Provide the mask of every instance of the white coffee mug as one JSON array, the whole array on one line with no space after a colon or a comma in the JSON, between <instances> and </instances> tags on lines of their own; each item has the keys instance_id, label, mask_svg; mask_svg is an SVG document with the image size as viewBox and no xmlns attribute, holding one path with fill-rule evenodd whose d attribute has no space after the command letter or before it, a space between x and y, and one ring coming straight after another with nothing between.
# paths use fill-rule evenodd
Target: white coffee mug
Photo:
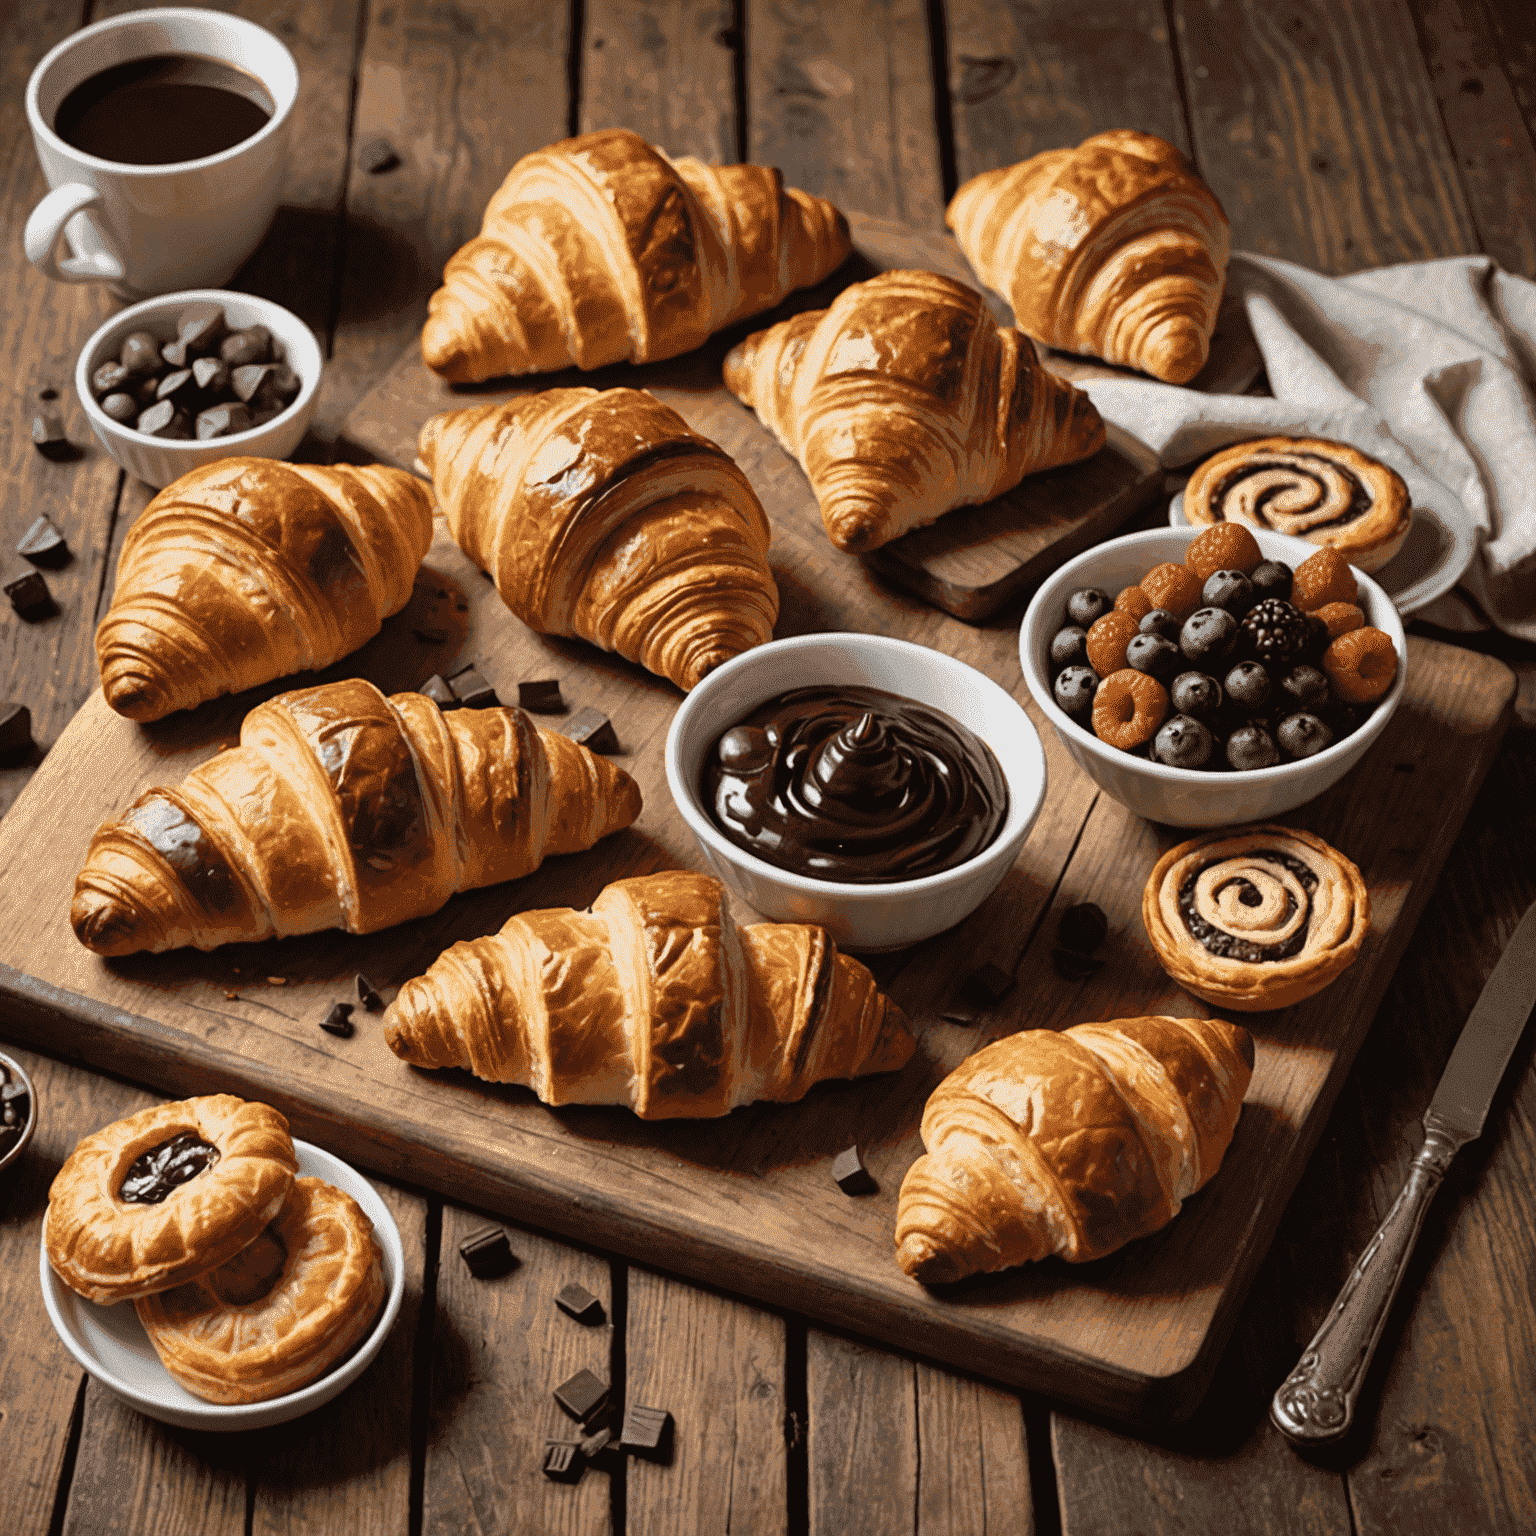
<instances>
[{"instance_id":1,"label":"white coffee mug","mask_svg":"<svg viewBox=\"0 0 1536 1536\"><path fill-rule=\"evenodd\" d=\"M275 36L249 21L209 10L171 8L122 14L81 29L52 49L33 70L26 92L26 110L38 157L51 189L29 216L23 237L27 258L47 276L62 282L106 281L121 297L138 298L184 289L223 286L260 243L275 213L282 184L299 78L293 55ZM231 64L259 80L276 108L263 129L225 151L196 160L154 165L119 164L72 148L53 129L56 112L72 90L102 71L140 58L179 54L197 55ZM60 259L61 236L74 253Z\"/></svg>"}]
</instances>

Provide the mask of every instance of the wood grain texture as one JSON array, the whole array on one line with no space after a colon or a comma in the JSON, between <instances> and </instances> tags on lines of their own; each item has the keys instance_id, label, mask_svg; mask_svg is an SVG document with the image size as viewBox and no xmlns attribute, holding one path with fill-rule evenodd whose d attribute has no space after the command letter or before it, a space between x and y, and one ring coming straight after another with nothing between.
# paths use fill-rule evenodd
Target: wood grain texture
<instances>
[{"instance_id":1,"label":"wood grain texture","mask_svg":"<svg viewBox=\"0 0 1536 1536\"><path fill-rule=\"evenodd\" d=\"M577 1428L550 1396L554 1388L584 1367L611 1384L612 1298L607 1261L519 1228L507 1229L519 1266L505 1277L475 1280L457 1250L465 1236L495 1221L475 1212L448 1205L443 1214L432 1347L431 1420L426 1452L422 1532L427 1536L458 1536L469 1530L507 1536L598 1536L610 1530L608 1475L590 1469L575 1487L554 1483L541 1474L546 1438L577 1439ZM607 1320L597 1328L580 1325L556 1309L554 1294L574 1280L602 1301Z\"/></svg>"},{"instance_id":2,"label":"wood grain texture","mask_svg":"<svg viewBox=\"0 0 1536 1536\"><path fill-rule=\"evenodd\" d=\"M1404 0L1289 0L1277 7L1260 0L1172 0L1199 165L1231 221L1234 247L1282 257L1331 273L1474 251L1477 237Z\"/></svg>"},{"instance_id":3,"label":"wood grain texture","mask_svg":"<svg viewBox=\"0 0 1536 1536\"><path fill-rule=\"evenodd\" d=\"M785 1429L785 1328L782 1318L728 1298L633 1266L628 1275L624 1402L669 1410L674 1416L674 1455L668 1466L631 1458L626 1471L626 1531L629 1536L727 1536L735 1531L770 1536L790 1530Z\"/></svg>"},{"instance_id":4,"label":"wood grain texture","mask_svg":"<svg viewBox=\"0 0 1536 1536\"><path fill-rule=\"evenodd\" d=\"M926 11L920 0L872 0L865 6L821 6L813 0L768 0L747 6L748 159L781 167L787 183L825 196L845 211L857 210L920 227L941 228L945 197L935 129L934 99Z\"/></svg>"}]
</instances>

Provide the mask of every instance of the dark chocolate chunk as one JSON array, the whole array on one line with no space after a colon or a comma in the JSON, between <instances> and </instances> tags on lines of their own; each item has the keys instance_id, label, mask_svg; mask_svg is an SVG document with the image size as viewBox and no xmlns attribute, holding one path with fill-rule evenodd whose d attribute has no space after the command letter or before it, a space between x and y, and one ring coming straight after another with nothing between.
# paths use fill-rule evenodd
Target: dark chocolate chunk
<instances>
[{"instance_id":1,"label":"dark chocolate chunk","mask_svg":"<svg viewBox=\"0 0 1536 1536\"><path fill-rule=\"evenodd\" d=\"M285 405L297 396L302 386L302 381L296 372L284 364L274 364L271 379L272 388L278 399Z\"/></svg>"},{"instance_id":2,"label":"dark chocolate chunk","mask_svg":"<svg viewBox=\"0 0 1536 1536\"><path fill-rule=\"evenodd\" d=\"M272 382L273 365L267 364L249 364L233 368L231 375L231 387L239 399L255 409L266 408L268 402L262 398L264 392L270 396L275 396L275 387Z\"/></svg>"},{"instance_id":3,"label":"dark chocolate chunk","mask_svg":"<svg viewBox=\"0 0 1536 1536\"><path fill-rule=\"evenodd\" d=\"M600 1300L574 1281L562 1288L555 1298L557 1307L575 1320L587 1326L595 1326L605 1321L605 1312Z\"/></svg>"},{"instance_id":4,"label":"dark chocolate chunk","mask_svg":"<svg viewBox=\"0 0 1536 1536\"><path fill-rule=\"evenodd\" d=\"M30 711L26 705L14 702L0 702L0 765L20 758L28 752L33 744Z\"/></svg>"},{"instance_id":5,"label":"dark chocolate chunk","mask_svg":"<svg viewBox=\"0 0 1536 1536\"><path fill-rule=\"evenodd\" d=\"M1051 953L1052 963L1057 972L1063 979L1071 981L1081 981L1089 978L1102 968L1104 961L1063 948L1054 948Z\"/></svg>"},{"instance_id":6,"label":"dark chocolate chunk","mask_svg":"<svg viewBox=\"0 0 1536 1536\"><path fill-rule=\"evenodd\" d=\"M562 698L560 681L556 679L519 681L519 706L525 710L543 713L563 713L566 707Z\"/></svg>"},{"instance_id":7,"label":"dark chocolate chunk","mask_svg":"<svg viewBox=\"0 0 1536 1536\"><path fill-rule=\"evenodd\" d=\"M34 412L30 430L34 445L45 457L56 461L74 457L74 450L67 437L62 418L56 408L40 407Z\"/></svg>"},{"instance_id":8,"label":"dark chocolate chunk","mask_svg":"<svg viewBox=\"0 0 1536 1536\"><path fill-rule=\"evenodd\" d=\"M178 339L161 347L161 360L164 365L178 370L187 366L189 354L187 342Z\"/></svg>"},{"instance_id":9,"label":"dark chocolate chunk","mask_svg":"<svg viewBox=\"0 0 1536 1536\"><path fill-rule=\"evenodd\" d=\"M358 973L355 980L355 985L359 1003L370 1013L382 1012L385 1006L381 997L370 981L363 974Z\"/></svg>"},{"instance_id":10,"label":"dark chocolate chunk","mask_svg":"<svg viewBox=\"0 0 1536 1536\"><path fill-rule=\"evenodd\" d=\"M369 175L383 174L401 165L400 155L388 139L380 135L368 137L360 146L357 155L357 165Z\"/></svg>"},{"instance_id":11,"label":"dark chocolate chunk","mask_svg":"<svg viewBox=\"0 0 1536 1536\"><path fill-rule=\"evenodd\" d=\"M160 346L155 337L148 331L136 331L125 338L119 356L119 363L130 376L139 376L155 372L159 368L161 359Z\"/></svg>"},{"instance_id":12,"label":"dark chocolate chunk","mask_svg":"<svg viewBox=\"0 0 1536 1536\"><path fill-rule=\"evenodd\" d=\"M855 1144L837 1155L832 1164L832 1177L845 1194L852 1196L873 1193L879 1189L877 1183L864 1165L858 1146Z\"/></svg>"},{"instance_id":13,"label":"dark chocolate chunk","mask_svg":"<svg viewBox=\"0 0 1536 1536\"><path fill-rule=\"evenodd\" d=\"M350 1019L354 1004L339 1002L334 1004L319 1026L327 1032L341 1038L350 1038L354 1032L354 1027Z\"/></svg>"},{"instance_id":14,"label":"dark chocolate chunk","mask_svg":"<svg viewBox=\"0 0 1536 1536\"><path fill-rule=\"evenodd\" d=\"M119 392L104 397L100 403L102 411L113 420L126 425L138 412L139 404L131 394Z\"/></svg>"},{"instance_id":15,"label":"dark chocolate chunk","mask_svg":"<svg viewBox=\"0 0 1536 1536\"><path fill-rule=\"evenodd\" d=\"M1058 926L1058 942L1063 948L1081 954L1091 954L1107 937L1107 919L1102 909L1093 903L1081 903L1063 910Z\"/></svg>"},{"instance_id":16,"label":"dark chocolate chunk","mask_svg":"<svg viewBox=\"0 0 1536 1536\"><path fill-rule=\"evenodd\" d=\"M64 537L45 516L40 516L32 524L17 546L17 552L36 566L52 569L59 568L68 562L70 553Z\"/></svg>"},{"instance_id":17,"label":"dark chocolate chunk","mask_svg":"<svg viewBox=\"0 0 1536 1536\"><path fill-rule=\"evenodd\" d=\"M417 691L437 704L441 710L446 711L460 707L460 702L449 685L441 676L434 674L418 687Z\"/></svg>"},{"instance_id":18,"label":"dark chocolate chunk","mask_svg":"<svg viewBox=\"0 0 1536 1536\"><path fill-rule=\"evenodd\" d=\"M545 1476L552 1481L569 1484L578 1483L585 1469L585 1461L577 1443L566 1441L551 1441L546 1443L546 1451L542 1469Z\"/></svg>"},{"instance_id":19,"label":"dark chocolate chunk","mask_svg":"<svg viewBox=\"0 0 1536 1536\"><path fill-rule=\"evenodd\" d=\"M129 377L128 371L116 360L109 360L102 364L93 372L91 380L93 391L99 396L118 391L123 388Z\"/></svg>"},{"instance_id":20,"label":"dark chocolate chunk","mask_svg":"<svg viewBox=\"0 0 1536 1536\"><path fill-rule=\"evenodd\" d=\"M157 387L157 399L162 402L169 400L184 409L191 404L199 393L192 370L188 367L170 372L162 378Z\"/></svg>"},{"instance_id":21,"label":"dark chocolate chunk","mask_svg":"<svg viewBox=\"0 0 1536 1536\"><path fill-rule=\"evenodd\" d=\"M198 388L208 393L216 394L230 387L230 369L218 357L198 357L192 364L192 374Z\"/></svg>"},{"instance_id":22,"label":"dark chocolate chunk","mask_svg":"<svg viewBox=\"0 0 1536 1536\"><path fill-rule=\"evenodd\" d=\"M198 414L195 424L196 435L199 440L209 440L249 430L254 423L250 409L240 402L209 406Z\"/></svg>"},{"instance_id":23,"label":"dark chocolate chunk","mask_svg":"<svg viewBox=\"0 0 1536 1536\"><path fill-rule=\"evenodd\" d=\"M583 1369L553 1390L554 1399L568 1415L579 1422L584 1422L593 1417L606 1403L610 1387L589 1370Z\"/></svg>"},{"instance_id":24,"label":"dark chocolate chunk","mask_svg":"<svg viewBox=\"0 0 1536 1536\"><path fill-rule=\"evenodd\" d=\"M257 325L232 332L224 338L219 347L219 358L233 369L246 365L264 363L270 360L274 354L273 340L270 331L264 326Z\"/></svg>"},{"instance_id":25,"label":"dark chocolate chunk","mask_svg":"<svg viewBox=\"0 0 1536 1536\"><path fill-rule=\"evenodd\" d=\"M498 1278L510 1272L519 1262L513 1254L505 1230L498 1226L491 1226L474 1231L458 1245L461 1257L476 1279Z\"/></svg>"},{"instance_id":26,"label":"dark chocolate chunk","mask_svg":"<svg viewBox=\"0 0 1536 1536\"><path fill-rule=\"evenodd\" d=\"M476 668L470 667L450 678L448 685L460 704L468 708L496 707L500 703L496 692Z\"/></svg>"},{"instance_id":27,"label":"dark chocolate chunk","mask_svg":"<svg viewBox=\"0 0 1536 1536\"><path fill-rule=\"evenodd\" d=\"M224 309L219 304L203 302L187 306L180 313L177 320L178 339L185 345L190 353L204 354L213 351L226 332Z\"/></svg>"},{"instance_id":28,"label":"dark chocolate chunk","mask_svg":"<svg viewBox=\"0 0 1536 1536\"><path fill-rule=\"evenodd\" d=\"M44 578L37 571L31 571L6 584L2 589L19 617L29 621L36 621L50 616L57 611Z\"/></svg>"},{"instance_id":29,"label":"dark chocolate chunk","mask_svg":"<svg viewBox=\"0 0 1536 1536\"><path fill-rule=\"evenodd\" d=\"M607 1449L614 1437L612 1428L605 1425L596 1429L592 1433L582 1437L579 1443L581 1454L589 1461L593 1461Z\"/></svg>"},{"instance_id":30,"label":"dark chocolate chunk","mask_svg":"<svg viewBox=\"0 0 1536 1536\"><path fill-rule=\"evenodd\" d=\"M144 435L175 440L190 439L192 434L187 425L188 419L185 412L178 410L174 402L168 399L159 401L141 414L138 419L137 430Z\"/></svg>"},{"instance_id":31,"label":"dark chocolate chunk","mask_svg":"<svg viewBox=\"0 0 1536 1536\"><path fill-rule=\"evenodd\" d=\"M989 962L965 977L961 985L962 996L977 1007L987 1007L995 1003L1014 986L1014 978L1012 974L993 963Z\"/></svg>"},{"instance_id":32,"label":"dark chocolate chunk","mask_svg":"<svg viewBox=\"0 0 1536 1536\"><path fill-rule=\"evenodd\" d=\"M672 1416L669 1411L637 1405L626 1408L620 1442L622 1449L629 1453L647 1460L666 1461L670 1459L673 1428Z\"/></svg>"},{"instance_id":33,"label":"dark chocolate chunk","mask_svg":"<svg viewBox=\"0 0 1536 1536\"><path fill-rule=\"evenodd\" d=\"M619 744L611 723L606 715L594 708L584 707L559 727L561 733L580 744L595 752L611 753L619 751Z\"/></svg>"}]
</instances>

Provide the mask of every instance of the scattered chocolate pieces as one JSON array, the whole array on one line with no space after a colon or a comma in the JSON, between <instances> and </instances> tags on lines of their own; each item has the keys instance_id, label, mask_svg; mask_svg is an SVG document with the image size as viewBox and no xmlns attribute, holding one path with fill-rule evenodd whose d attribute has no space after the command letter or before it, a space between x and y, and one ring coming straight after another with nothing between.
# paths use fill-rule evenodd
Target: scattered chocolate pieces
<instances>
[{"instance_id":1,"label":"scattered chocolate pieces","mask_svg":"<svg viewBox=\"0 0 1536 1536\"><path fill-rule=\"evenodd\" d=\"M874 1193L878 1190L878 1185L863 1163L859 1149L856 1144L837 1155L832 1164L832 1177L845 1194L852 1196ZM625 1439L627 1444L628 1437L626 1429Z\"/></svg>"},{"instance_id":2,"label":"scattered chocolate pieces","mask_svg":"<svg viewBox=\"0 0 1536 1536\"><path fill-rule=\"evenodd\" d=\"M434 674L418 687L417 691L437 704L441 710L446 711L460 707L460 701L449 685L440 675Z\"/></svg>"},{"instance_id":3,"label":"scattered chocolate pieces","mask_svg":"<svg viewBox=\"0 0 1536 1536\"><path fill-rule=\"evenodd\" d=\"M480 708L495 707L499 705L499 699L495 691L475 667L470 667L449 679L448 686L461 705L468 708Z\"/></svg>"},{"instance_id":4,"label":"scattered chocolate pieces","mask_svg":"<svg viewBox=\"0 0 1536 1536\"><path fill-rule=\"evenodd\" d=\"M559 727L561 733L580 744L595 752L611 753L619 751L619 744L611 723L606 715L592 707L584 707Z\"/></svg>"},{"instance_id":5,"label":"scattered chocolate pieces","mask_svg":"<svg viewBox=\"0 0 1536 1536\"><path fill-rule=\"evenodd\" d=\"M558 679L519 681L519 706L527 711L543 713L563 713L566 707L561 692L561 685Z\"/></svg>"},{"instance_id":6,"label":"scattered chocolate pieces","mask_svg":"<svg viewBox=\"0 0 1536 1536\"><path fill-rule=\"evenodd\" d=\"M613 1430L607 1426L602 1426L580 1440L579 1445L582 1456L589 1461L595 1460L609 1445L613 1438Z\"/></svg>"},{"instance_id":7,"label":"scattered chocolate pieces","mask_svg":"<svg viewBox=\"0 0 1536 1536\"><path fill-rule=\"evenodd\" d=\"M458 1245L461 1257L476 1279L498 1278L510 1272L519 1262L513 1254L505 1230L498 1226L488 1226L472 1233Z\"/></svg>"},{"instance_id":8,"label":"scattered chocolate pieces","mask_svg":"<svg viewBox=\"0 0 1536 1536\"><path fill-rule=\"evenodd\" d=\"M17 545L17 552L36 566L48 569L60 568L70 560L70 554L66 540L46 516L38 516Z\"/></svg>"},{"instance_id":9,"label":"scattered chocolate pieces","mask_svg":"<svg viewBox=\"0 0 1536 1536\"><path fill-rule=\"evenodd\" d=\"M1100 907L1093 903L1081 903L1063 910L1058 926L1058 942L1065 949L1084 955L1091 954L1106 939L1108 927L1106 915Z\"/></svg>"},{"instance_id":10,"label":"scattered chocolate pieces","mask_svg":"<svg viewBox=\"0 0 1536 1536\"><path fill-rule=\"evenodd\" d=\"M139 416L135 429L143 435L170 440L191 440L192 432L186 412L178 411L173 401L167 399L153 404Z\"/></svg>"},{"instance_id":11,"label":"scattered chocolate pieces","mask_svg":"<svg viewBox=\"0 0 1536 1536\"><path fill-rule=\"evenodd\" d=\"M76 452L67 439L62 416L57 404L57 391L47 388L37 392L30 430L34 446L48 459L58 461L74 457Z\"/></svg>"},{"instance_id":12,"label":"scattered chocolate pieces","mask_svg":"<svg viewBox=\"0 0 1536 1536\"><path fill-rule=\"evenodd\" d=\"M57 611L44 578L37 571L32 571L4 585L3 590L12 607L21 618L28 621L37 621L50 616Z\"/></svg>"},{"instance_id":13,"label":"scattered chocolate pieces","mask_svg":"<svg viewBox=\"0 0 1536 1536\"><path fill-rule=\"evenodd\" d=\"M635 1405L626 1409L620 1443L623 1450L643 1459L663 1462L670 1459L673 1421L669 1411Z\"/></svg>"},{"instance_id":14,"label":"scattered chocolate pieces","mask_svg":"<svg viewBox=\"0 0 1536 1536\"><path fill-rule=\"evenodd\" d=\"M368 175L380 175L396 168L401 164L400 156L388 139L380 135L374 135L363 141L358 150L357 165Z\"/></svg>"},{"instance_id":15,"label":"scattered chocolate pieces","mask_svg":"<svg viewBox=\"0 0 1536 1536\"><path fill-rule=\"evenodd\" d=\"M342 1038L350 1038L354 1033L354 1026L350 1019L354 1004L342 1002L335 1003L320 1024L321 1028L332 1035Z\"/></svg>"},{"instance_id":16,"label":"scattered chocolate pieces","mask_svg":"<svg viewBox=\"0 0 1536 1536\"><path fill-rule=\"evenodd\" d=\"M605 1321L605 1313L601 1301L579 1284L573 1282L564 1286L555 1298L557 1307L578 1322L588 1326L595 1326Z\"/></svg>"},{"instance_id":17,"label":"scattered chocolate pieces","mask_svg":"<svg viewBox=\"0 0 1536 1536\"><path fill-rule=\"evenodd\" d=\"M385 1006L381 997L370 981L359 972L354 980L359 1004L371 1013L382 1012Z\"/></svg>"},{"instance_id":18,"label":"scattered chocolate pieces","mask_svg":"<svg viewBox=\"0 0 1536 1536\"><path fill-rule=\"evenodd\" d=\"M553 1390L554 1399L568 1415L579 1422L584 1422L594 1416L607 1401L609 1386L589 1370L583 1369Z\"/></svg>"},{"instance_id":19,"label":"scattered chocolate pieces","mask_svg":"<svg viewBox=\"0 0 1536 1536\"><path fill-rule=\"evenodd\" d=\"M968 974L961 983L961 992L966 1001L979 1008L990 1007L1002 998L1014 985L1014 978L1012 974L993 963L989 962L978 969Z\"/></svg>"},{"instance_id":20,"label":"scattered chocolate pieces","mask_svg":"<svg viewBox=\"0 0 1536 1536\"><path fill-rule=\"evenodd\" d=\"M220 359L208 356L195 358L191 366L192 376L198 389L208 393L218 393L230 387L231 375L228 366Z\"/></svg>"},{"instance_id":21,"label":"scattered chocolate pieces","mask_svg":"<svg viewBox=\"0 0 1536 1536\"><path fill-rule=\"evenodd\" d=\"M1051 953L1052 963L1057 972L1063 979L1071 981L1083 981L1093 976L1104 965L1102 960L1061 948L1054 948Z\"/></svg>"},{"instance_id":22,"label":"scattered chocolate pieces","mask_svg":"<svg viewBox=\"0 0 1536 1536\"><path fill-rule=\"evenodd\" d=\"M579 1481L585 1469L585 1460L577 1443L566 1441L548 1441L542 1469L545 1476L555 1482L573 1484Z\"/></svg>"},{"instance_id":23,"label":"scattered chocolate pieces","mask_svg":"<svg viewBox=\"0 0 1536 1536\"><path fill-rule=\"evenodd\" d=\"M12 702L0 702L0 765L22 758L33 745L29 707L23 704Z\"/></svg>"}]
</instances>

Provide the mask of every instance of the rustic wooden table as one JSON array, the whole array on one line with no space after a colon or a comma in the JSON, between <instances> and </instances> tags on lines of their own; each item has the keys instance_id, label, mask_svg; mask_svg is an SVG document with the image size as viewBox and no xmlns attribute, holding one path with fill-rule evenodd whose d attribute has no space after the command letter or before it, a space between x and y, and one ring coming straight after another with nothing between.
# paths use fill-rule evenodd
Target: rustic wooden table
<instances>
[{"instance_id":1,"label":"rustic wooden table","mask_svg":"<svg viewBox=\"0 0 1536 1536\"><path fill-rule=\"evenodd\" d=\"M1536 1527L1536 1458L1524 1411L1536 1390L1536 1073L1524 1042L1480 1141L1462 1155L1434 1206L1370 1382L1368 1411L1354 1439L1328 1458L1300 1460L1267 1423L1265 1404L1405 1177L1421 1114L1455 1034L1536 886L1535 649L1488 640L1522 678L1519 708L1250 1296L1210 1394L1191 1421L1156 1438L1134 1437L974 1379L544 1235L517 1231L524 1284L501 1289L471 1283L453 1250L482 1214L381 1184L406 1240L406 1309L379 1363L334 1405L288 1428L228 1439L167 1430L121 1407L76 1369L46 1324L35 1279L38 1231L50 1177L80 1134L151 1102L144 1091L72 1065L67 1037L48 1055L22 1050L46 1109L23 1169L0 1186L0 1532L224 1531L897 1532L1522 1532ZM1036 0L1004 7L973 0L868 0L824 8L804 0L481 0L249 0L236 8L284 37L304 74L294 157L276 226L235 285L281 299L325 337L331 358L311 454L323 458L352 406L414 336L444 258L476 229L483 204L516 156L570 132L624 123L676 152L768 162L841 205L935 229L960 178L1119 125L1155 131L1190 151L1232 218L1235 244L1335 271L1477 251L1536 276L1536 41L1522 0ZM92 447L67 464L34 453L22 408L34 388L68 389L76 350L113 305L102 293L47 285L19 259L21 222L44 188L26 132L21 93L36 59L76 25L135 6L38 0L0 15L0 112L11 147L3 212L12 260L0 274L12 408L0 416L4 553L40 510L65 530L77 558L52 580L62 614L39 626L0 614L0 697L30 704L40 751L0 773L3 811L96 683L91 633L108 600L121 538L150 495ZM604 1370L632 1401L664 1400L679 1420L675 1461L558 1488L536 1474L549 1384L580 1364ZM591 1333L560 1327L546 1297L573 1278L604 1299L610 1325ZM377 133L391 139L400 165L369 175L353 151ZM78 405L64 401L71 438L89 441Z\"/></svg>"}]
</instances>

